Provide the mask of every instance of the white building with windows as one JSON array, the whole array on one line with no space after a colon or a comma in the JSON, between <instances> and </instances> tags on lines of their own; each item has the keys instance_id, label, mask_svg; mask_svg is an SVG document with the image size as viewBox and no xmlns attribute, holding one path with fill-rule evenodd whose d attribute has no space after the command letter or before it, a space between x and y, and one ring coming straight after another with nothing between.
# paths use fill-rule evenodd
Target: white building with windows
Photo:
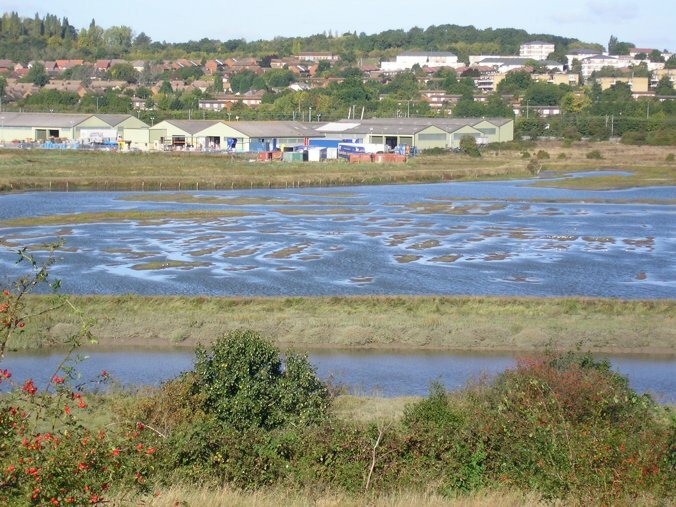
<instances>
[{"instance_id":1,"label":"white building with windows","mask_svg":"<svg viewBox=\"0 0 676 507\"><path fill-rule=\"evenodd\" d=\"M381 62L381 71L386 72L397 72L405 70L409 70L416 64L421 67L428 67L432 68L447 67L457 68L465 65L461 62L458 62L458 56L449 52L422 52L410 51L397 55L395 62Z\"/></svg>"},{"instance_id":2,"label":"white building with windows","mask_svg":"<svg viewBox=\"0 0 676 507\"><path fill-rule=\"evenodd\" d=\"M601 70L605 67L610 67L618 69L627 68L632 65L632 60L630 59L619 58L600 54L581 60L581 74L585 80L591 77L592 73Z\"/></svg>"},{"instance_id":3,"label":"white building with windows","mask_svg":"<svg viewBox=\"0 0 676 507\"><path fill-rule=\"evenodd\" d=\"M555 44L543 41L532 41L521 45L520 48L520 57L536 60L546 60L551 53L555 51Z\"/></svg>"}]
</instances>

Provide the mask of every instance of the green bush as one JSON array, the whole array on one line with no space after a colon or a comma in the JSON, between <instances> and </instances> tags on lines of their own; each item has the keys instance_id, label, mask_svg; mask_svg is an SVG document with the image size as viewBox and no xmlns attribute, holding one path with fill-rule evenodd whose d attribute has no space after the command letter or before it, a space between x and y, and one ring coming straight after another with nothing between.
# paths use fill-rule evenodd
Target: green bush
<instances>
[{"instance_id":1,"label":"green bush","mask_svg":"<svg viewBox=\"0 0 676 507\"><path fill-rule=\"evenodd\" d=\"M665 128L649 132L646 137L646 144L654 146L676 146L676 128Z\"/></svg>"},{"instance_id":2,"label":"green bush","mask_svg":"<svg viewBox=\"0 0 676 507\"><path fill-rule=\"evenodd\" d=\"M525 151L524 150L521 154L521 158L523 159L527 159L531 158L531 154L529 152Z\"/></svg>"},{"instance_id":3,"label":"green bush","mask_svg":"<svg viewBox=\"0 0 676 507\"><path fill-rule=\"evenodd\" d=\"M437 147L433 147L435 148L431 148L425 149L421 151L421 155L426 156L430 156L447 155L449 152L449 150L445 148Z\"/></svg>"},{"instance_id":4,"label":"green bush","mask_svg":"<svg viewBox=\"0 0 676 507\"><path fill-rule=\"evenodd\" d=\"M562 142L562 146L566 148L568 148L572 147L573 143L574 142L570 139L564 139Z\"/></svg>"},{"instance_id":5,"label":"green bush","mask_svg":"<svg viewBox=\"0 0 676 507\"><path fill-rule=\"evenodd\" d=\"M326 417L329 401L328 389L317 377L307 357L292 353L287 354L284 370L279 351L273 344L254 331L238 330L217 339L209 351L200 346L196 351L196 359L191 392L199 397L201 410L208 415L239 430L254 427L269 429L280 427L291 423L304 425L317 423Z\"/></svg>"},{"instance_id":6,"label":"green bush","mask_svg":"<svg viewBox=\"0 0 676 507\"><path fill-rule=\"evenodd\" d=\"M557 159L566 159L567 157L565 153L561 152L557 155Z\"/></svg>"},{"instance_id":7,"label":"green bush","mask_svg":"<svg viewBox=\"0 0 676 507\"><path fill-rule=\"evenodd\" d=\"M622 136L620 141L622 144L637 145L645 145L647 142L646 135L646 131L626 131Z\"/></svg>"},{"instance_id":8,"label":"green bush","mask_svg":"<svg viewBox=\"0 0 676 507\"><path fill-rule=\"evenodd\" d=\"M489 143L486 147L487 150L496 151L520 151L534 148L537 144L533 141L513 140L514 141L503 142Z\"/></svg>"},{"instance_id":9,"label":"green bush","mask_svg":"<svg viewBox=\"0 0 676 507\"><path fill-rule=\"evenodd\" d=\"M604 158L599 150L592 150L586 154L586 158L588 159L592 159L599 160Z\"/></svg>"},{"instance_id":10,"label":"green bush","mask_svg":"<svg viewBox=\"0 0 676 507\"><path fill-rule=\"evenodd\" d=\"M476 140L473 136L468 135L464 135L460 141L459 147L462 152L472 157L480 157L481 154L477 145Z\"/></svg>"},{"instance_id":11,"label":"green bush","mask_svg":"<svg viewBox=\"0 0 676 507\"><path fill-rule=\"evenodd\" d=\"M540 150L536 153L536 157L538 160L549 159L550 159L550 156L548 152L544 150Z\"/></svg>"},{"instance_id":12,"label":"green bush","mask_svg":"<svg viewBox=\"0 0 676 507\"><path fill-rule=\"evenodd\" d=\"M675 155L673 153L669 153L666 157L665 160L668 162L673 162L675 159Z\"/></svg>"}]
</instances>

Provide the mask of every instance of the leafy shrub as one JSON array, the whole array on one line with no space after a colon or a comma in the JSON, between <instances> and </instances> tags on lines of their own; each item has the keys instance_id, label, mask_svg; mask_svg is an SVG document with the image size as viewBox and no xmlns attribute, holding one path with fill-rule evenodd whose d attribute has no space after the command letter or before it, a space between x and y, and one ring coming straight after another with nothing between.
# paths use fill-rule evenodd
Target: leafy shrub
<instances>
[{"instance_id":1,"label":"leafy shrub","mask_svg":"<svg viewBox=\"0 0 676 507\"><path fill-rule=\"evenodd\" d=\"M622 144L635 145L645 145L647 141L646 136L646 131L626 131L622 136L620 141Z\"/></svg>"},{"instance_id":2,"label":"leafy shrub","mask_svg":"<svg viewBox=\"0 0 676 507\"><path fill-rule=\"evenodd\" d=\"M564 148L568 148L572 147L573 143L574 142L570 139L565 139L562 141L562 145Z\"/></svg>"},{"instance_id":3,"label":"leafy shrub","mask_svg":"<svg viewBox=\"0 0 676 507\"><path fill-rule=\"evenodd\" d=\"M567 127L562 133L562 135L565 141L563 142L569 142L572 144L573 141L577 141L581 140L581 136L578 130L574 127Z\"/></svg>"},{"instance_id":4,"label":"leafy shrub","mask_svg":"<svg viewBox=\"0 0 676 507\"><path fill-rule=\"evenodd\" d=\"M567 155L565 153L561 152L557 155L557 159L566 159L567 157Z\"/></svg>"},{"instance_id":5,"label":"leafy shrub","mask_svg":"<svg viewBox=\"0 0 676 507\"><path fill-rule=\"evenodd\" d=\"M431 148L425 149L421 151L421 155L437 156L442 155L447 155L449 152L449 150L445 148L437 147L433 147L435 148Z\"/></svg>"},{"instance_id":6,"label":"leafy shrub","mask_svg":"<svg viewBox=\"0 0 676 507\"><path fill-rule=\"evenodd\" d=\"M670 153L666 156L665 161L669 162L673 162L675 159L675 155L672 153Z\"/></svg>"},{"instance_id":7,"label":"leafy shrub","mask_svg":"<svg viewBox=\"0 0 676 507\"><path fill-rule=\"evenodd\" d=\"M464 135L460 141L459 147L462 152L472 157L480 157L481 154L477 145L476 140L473 136L468 135Z\"/></svg>"},{"instance_id":8,"label":"leafy shrub","mask_svg":"<svg viewBox=\"0 0 676 507\"><path fill-rule=\"evenodd\" d=\"M271 429L291 423L300 424L314 424L325 418L329 403L328 389L317 377L306 356L287 354L284 370L278 349L254 331L238 330L216 340L209 351L202 347L197 347L194 374L192 381L192 393L199 396L202 412L237 429L256 427Z\"/></svg>"},{"instance_id":9,"label":"leafy shrub","mask_svg":"<svg viewBox=\"0 0 676 507\"><path fill-rule=\"evenodd\" d=\"M536 155L537 160L550 159L550 156L548 152L544 150L539 150Z\"/></svg>"},{"instance_id":10,"label":"leafy shrub","mask_svg":"<svg viewBox=\"0 0 676 507\"><path fill-rule=\"evenodd\" d=\"M521 158L523 159L527 159L531 158L531 154L529 152L525 151L524 150L521 154Z\"/></svg>"},{"instance_id":11,"label":"leafy shrub","mask_svg":"<svg viewBox=\"0 0 676 507\"><path fill-rule=\"evenodd\" d=\"M586 158L588 159L592 159L599 160L604 158L599 150L592 150L586 154Z\"/></svg>"}]
</instances>

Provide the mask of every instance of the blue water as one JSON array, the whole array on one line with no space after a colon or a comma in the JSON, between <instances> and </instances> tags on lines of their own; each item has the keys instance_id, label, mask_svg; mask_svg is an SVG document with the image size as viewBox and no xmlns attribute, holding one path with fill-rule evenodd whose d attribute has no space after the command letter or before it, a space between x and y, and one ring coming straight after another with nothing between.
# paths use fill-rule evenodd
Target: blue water
<instances>
[{"instance_id":1,"label":"blue water","mask_svg":"<svg viewBox=\"0 0 676 507\"><path fill-rule=\"evenodd\" d=\"M450 390L462 388L469 382L491 377L515 365L515 358L511 355L436 352L420 353L345 351L324 351L309 355L321 378L339 386L343 385L348 393L385 396L422 396L427 394L431 382L439 381ZM76 366L82 377L75 383L92 381L105 369L119 385L157 385L193 368L194 354L189 351L156 351L139 349L113 352L96 351L83 354L87 357ZM676 403L676 358L614 356L609 358L615 370L628 377L631 387L642 393L649 392L660 402ZM8 368L13 374L13 380L19 384L28 378L33 378L39 387L44 387L63 358L62 354L24 354L18 353L9 355L3 362L3 368ZM96 387L95 381L90 387Z\"/></svg>"},{"instance_id":2,"label":"blue water","mask_svg":"<svg viewBox=\"0 0 676 507\"><path fill-rule=\"evenodd\" d=\"M675 298L676 294L676 267L673 260L676 249L674 205L609 202L613 200L676 199L676 187L643 188L613 191L579 191L531 187L527 181L304 189L215 192L186 192L192 196L226 199L216 204L127 201L120 198L149 195L126 192L32 193L0 195L0 219L60 214L132 210L165 211L208 210L239 210L248 216L205 219L117 222L68 226L0 227L0 237L10 249L0 254L0 282L6 282L22 273L11 250L23 246L35 246L62 237L66 244L51 272L62 280L63 292L82 294L160 294L268 296L392 294L451 294L521 296L592 296L631 299ZM282 199L283 203L235 205L226 200L245 197ZM172 262L185 263L178 267L148 270L143 267Z\"/></svg>"}]
</instances>

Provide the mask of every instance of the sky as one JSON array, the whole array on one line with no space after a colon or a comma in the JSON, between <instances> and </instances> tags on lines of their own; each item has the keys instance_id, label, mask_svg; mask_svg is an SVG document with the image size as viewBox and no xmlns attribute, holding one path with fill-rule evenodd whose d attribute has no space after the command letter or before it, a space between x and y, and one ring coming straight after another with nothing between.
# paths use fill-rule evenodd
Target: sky
<instances>
[{"instance_id":1,"label":"sky","mask_svg":"<svg viewBox=\"0 0 676 507\"><path fill-rule=\"evenodd\" d=\"M676 51L676 8L673 0L658 0L640 2L623 0L342 0L249 0L236 2L228 0L105 0L0 0L3 12L16 11L23 17L33 17L37 11L41 16L48 13L68 18L70 23L78 29L89 26L92 19L103 28L119 25L130 26L136 34L144 32L155 41L184 42L206 38L222 40L243 38L247 40L271 39L277 36L302 36L326 32L338 33L353 32L371 34L390 29L406 29L445 24L472 25L478 28L520 28L532 33L548 33L606 45L612 33L621 41L633 42L637 47Z\"/></svg>"}]
</instances>

